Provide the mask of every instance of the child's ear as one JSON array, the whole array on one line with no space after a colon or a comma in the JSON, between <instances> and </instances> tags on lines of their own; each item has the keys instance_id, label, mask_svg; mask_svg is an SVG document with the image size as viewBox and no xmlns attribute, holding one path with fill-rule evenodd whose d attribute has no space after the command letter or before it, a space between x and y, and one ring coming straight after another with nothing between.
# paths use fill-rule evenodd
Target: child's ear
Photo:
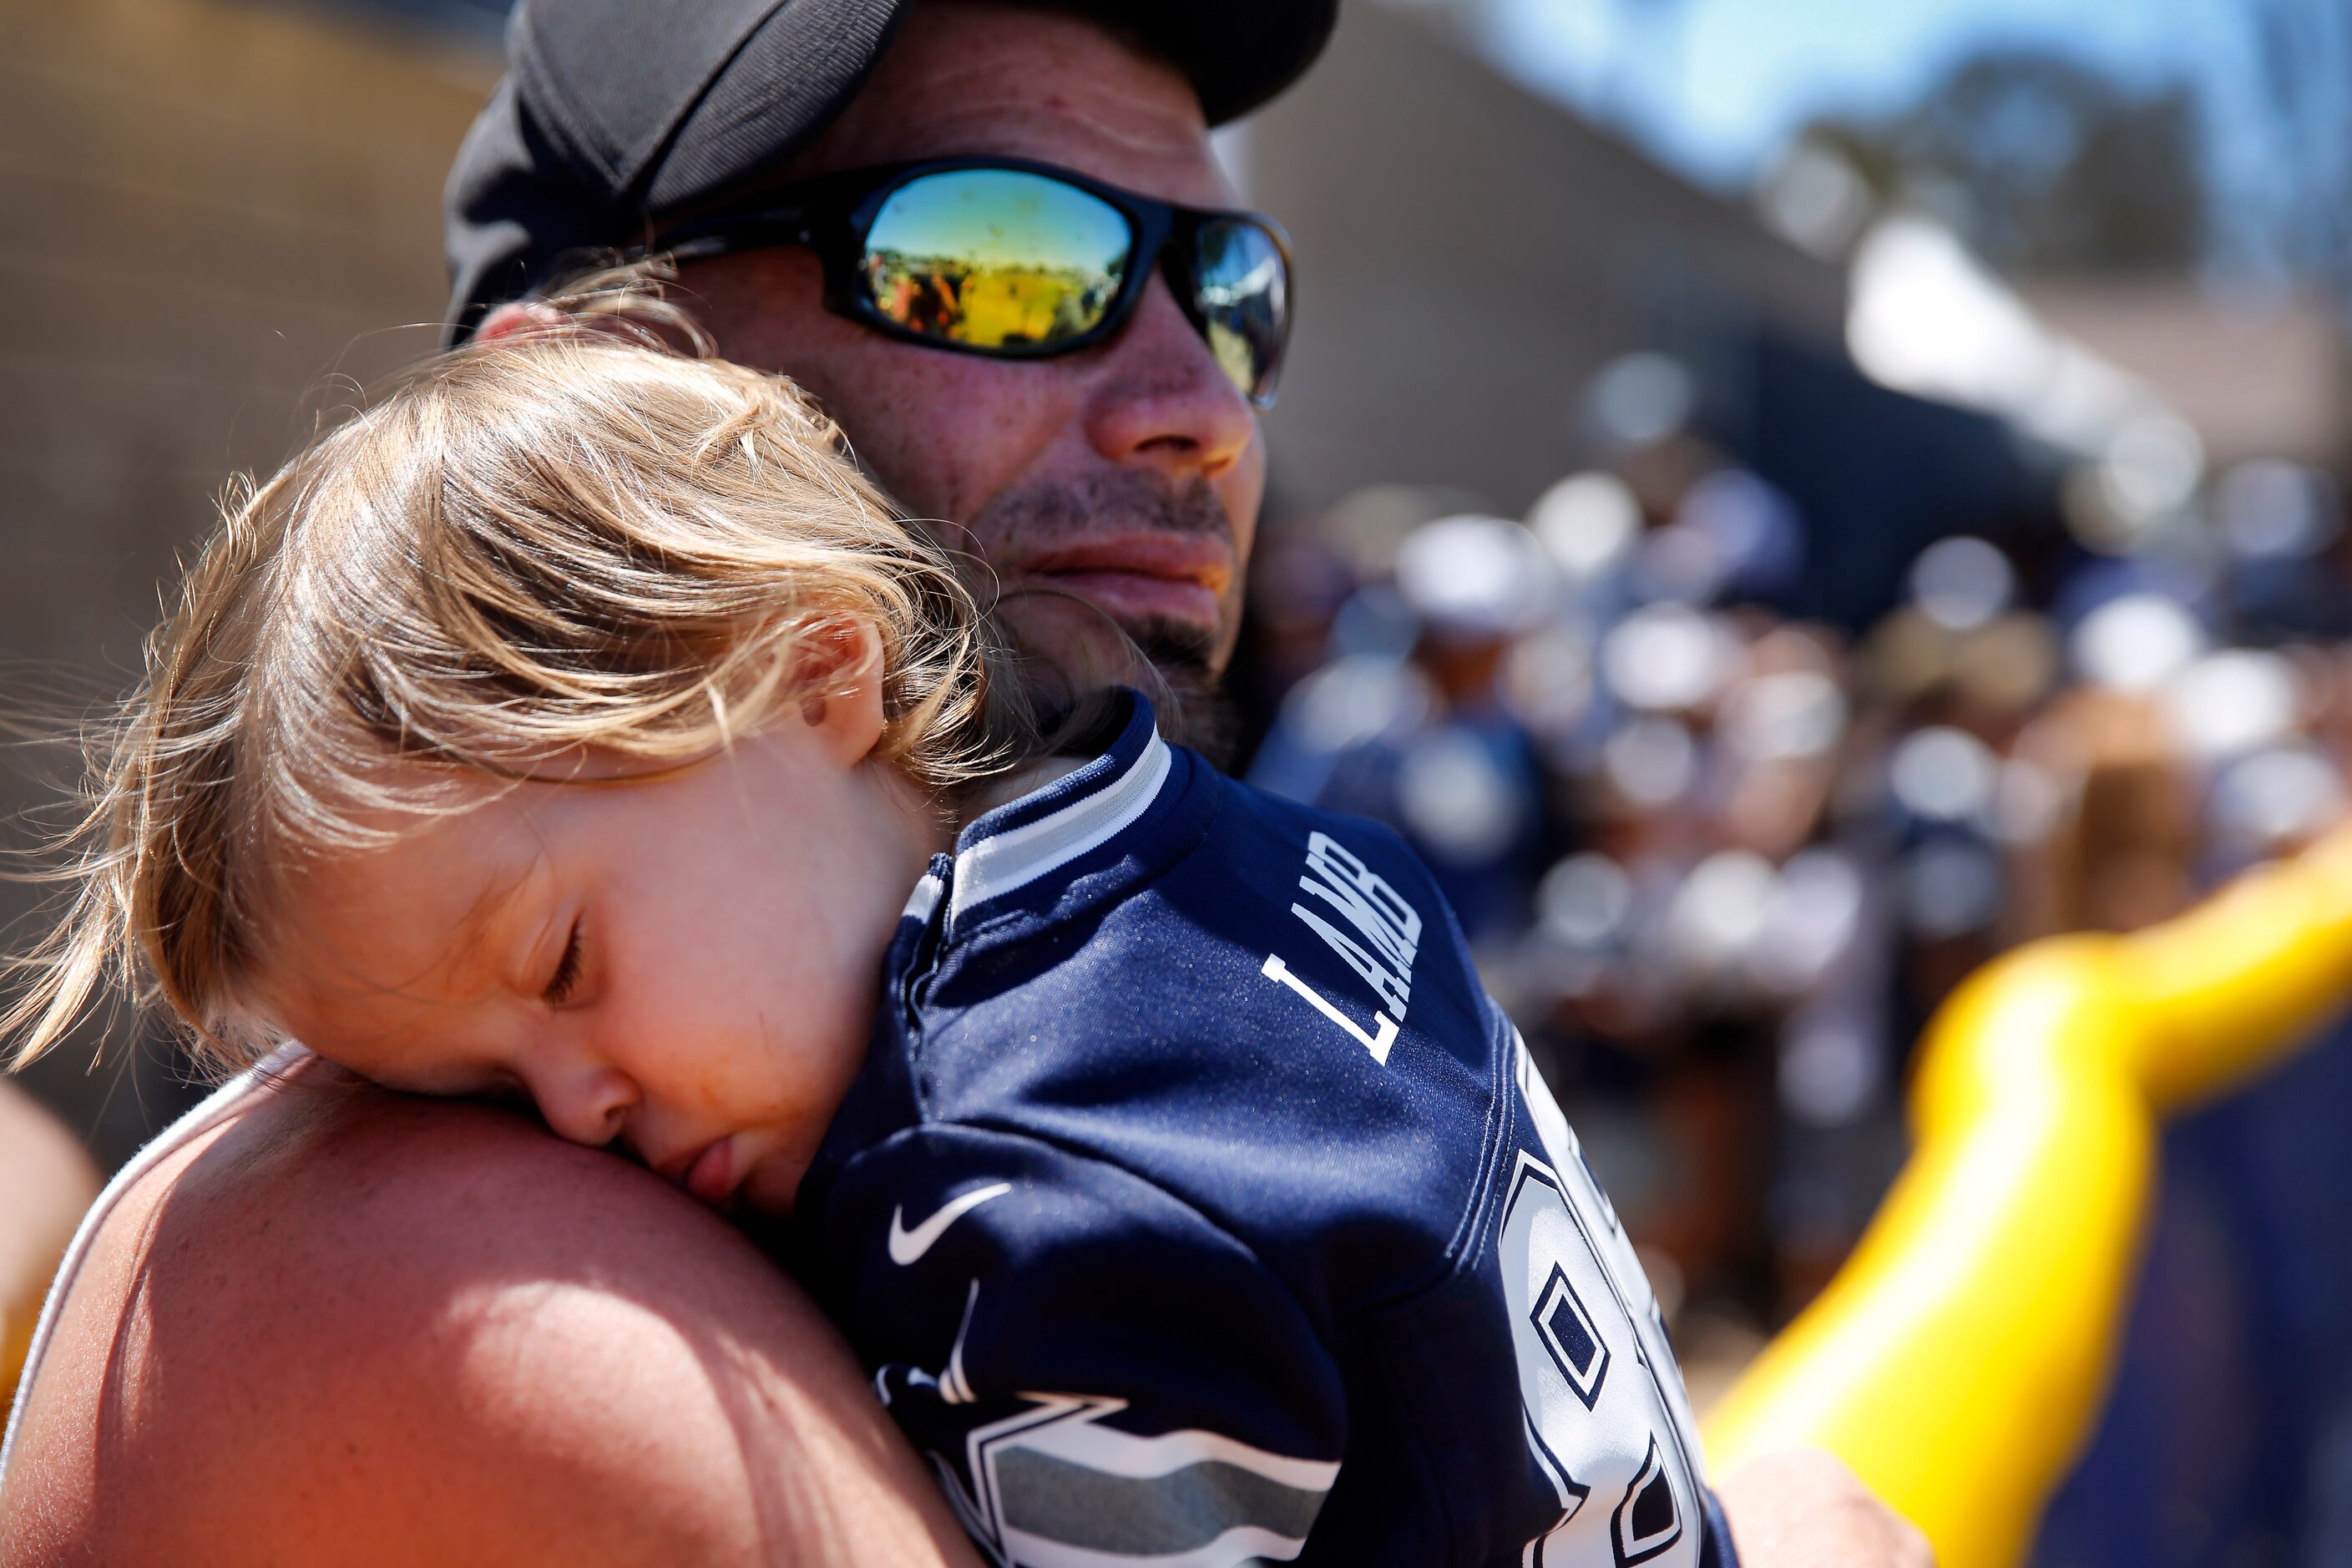
<instances>
[{"instance_id":1,"label":"child's ear","mask_svg":"<svg viewBox=\"0 0 2352 1568\"><path fill-rule=\"evenodd\" d=\"M809 692L801 704L802 716L835 761L846 768L863 761L880 742L886 724L883 705L883 649L878 627L865 619L846 618L814 630L799 653L803 662L800 675Z\"/></svg>"},{"instance_id":2,"label":"child's ear","mask_svg":"<svg viewBox=\"0 0 2352 1568\"><path fill-rule=\"evenodd\" d=\"M534 300L506 301L493 308L476 329L471 341L484 343L564 328L568 320L562 311L545 302Z\"/></svg>"}]
</instances>

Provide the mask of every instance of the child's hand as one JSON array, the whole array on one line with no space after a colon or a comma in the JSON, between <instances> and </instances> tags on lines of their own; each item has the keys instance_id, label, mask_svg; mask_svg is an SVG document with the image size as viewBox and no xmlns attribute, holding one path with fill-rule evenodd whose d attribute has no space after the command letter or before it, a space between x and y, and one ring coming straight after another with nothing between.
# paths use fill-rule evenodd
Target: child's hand
<instances>
[{"instance_id":1,"label":"child's hand","mask_svg":"<svg viewBox=\"0 0 2352 1568\"><path fill-rule=\"evenodd\" d=\"M1843 1462L1822 1448L1793 1448L1751 1459L1717 1481L1716 1490L1729 1521L1742 1568L1934 1568L1934 1552L1925 1535L1873 1493Z\"/></svg>"}]
</instances>

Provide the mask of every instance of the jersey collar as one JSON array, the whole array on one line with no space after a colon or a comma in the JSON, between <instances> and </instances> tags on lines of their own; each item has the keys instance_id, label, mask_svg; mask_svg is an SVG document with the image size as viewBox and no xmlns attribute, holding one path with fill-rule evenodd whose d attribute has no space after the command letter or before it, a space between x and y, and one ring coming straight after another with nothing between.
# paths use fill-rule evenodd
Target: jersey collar
<instances>
[{"instance_id":1,"label":"jersey collar","mask_svg":"<svg viewBox=\"0 0 2352 1568\"><path fill-rule=\"evenodd\" d=\"M1145 815L1167 784L1174 766L1171 750L1158 733L1152 707L1140 694L1129 691L1127 717L1110 748L1081 768L973 820L959 836L948 898L947 929L950 932L982 906L1013 893L1104 845Z\"/></svg>"}]
</instances>

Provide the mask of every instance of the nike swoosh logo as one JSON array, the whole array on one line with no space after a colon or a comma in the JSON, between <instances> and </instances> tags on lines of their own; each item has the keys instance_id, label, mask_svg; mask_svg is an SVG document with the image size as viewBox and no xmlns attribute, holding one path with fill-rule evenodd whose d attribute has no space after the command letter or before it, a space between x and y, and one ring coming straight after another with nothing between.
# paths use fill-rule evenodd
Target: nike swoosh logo
<instances>
[{"instance_id":1,"label":"nike swoosh logo","mask_svg":"<svg viewBox=\"0 0 2352 1568\"><path fill-rule=\"evenodd\" d=\"M957 1220L982 1204L1013 1190L1011 1183L1002 1183L974 1190L954 1198L910 1231L903 1226L903 1207L895 1208L887 1244L892 1262L904 1267L917 1262Z\"/></svg>"}]
</instances>

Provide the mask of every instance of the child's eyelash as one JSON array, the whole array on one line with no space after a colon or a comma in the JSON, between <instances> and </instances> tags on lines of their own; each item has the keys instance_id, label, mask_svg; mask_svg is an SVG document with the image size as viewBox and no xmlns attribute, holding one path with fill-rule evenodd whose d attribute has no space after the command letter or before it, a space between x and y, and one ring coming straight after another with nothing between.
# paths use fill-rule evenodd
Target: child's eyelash
<instances>
[{"instance_id":1,"label":"child's eyelash","mask_svg":"<svg viewBox=\"0 0 2352 1568\"><path fill-rule=\"evenodd\" d=\"M575 919L569 934L566 945L556 968L542 994L542 999L551 1005L560 1005L568 999L578 980L581 964L581 921Z\"/></svg>"}]
</instances>

